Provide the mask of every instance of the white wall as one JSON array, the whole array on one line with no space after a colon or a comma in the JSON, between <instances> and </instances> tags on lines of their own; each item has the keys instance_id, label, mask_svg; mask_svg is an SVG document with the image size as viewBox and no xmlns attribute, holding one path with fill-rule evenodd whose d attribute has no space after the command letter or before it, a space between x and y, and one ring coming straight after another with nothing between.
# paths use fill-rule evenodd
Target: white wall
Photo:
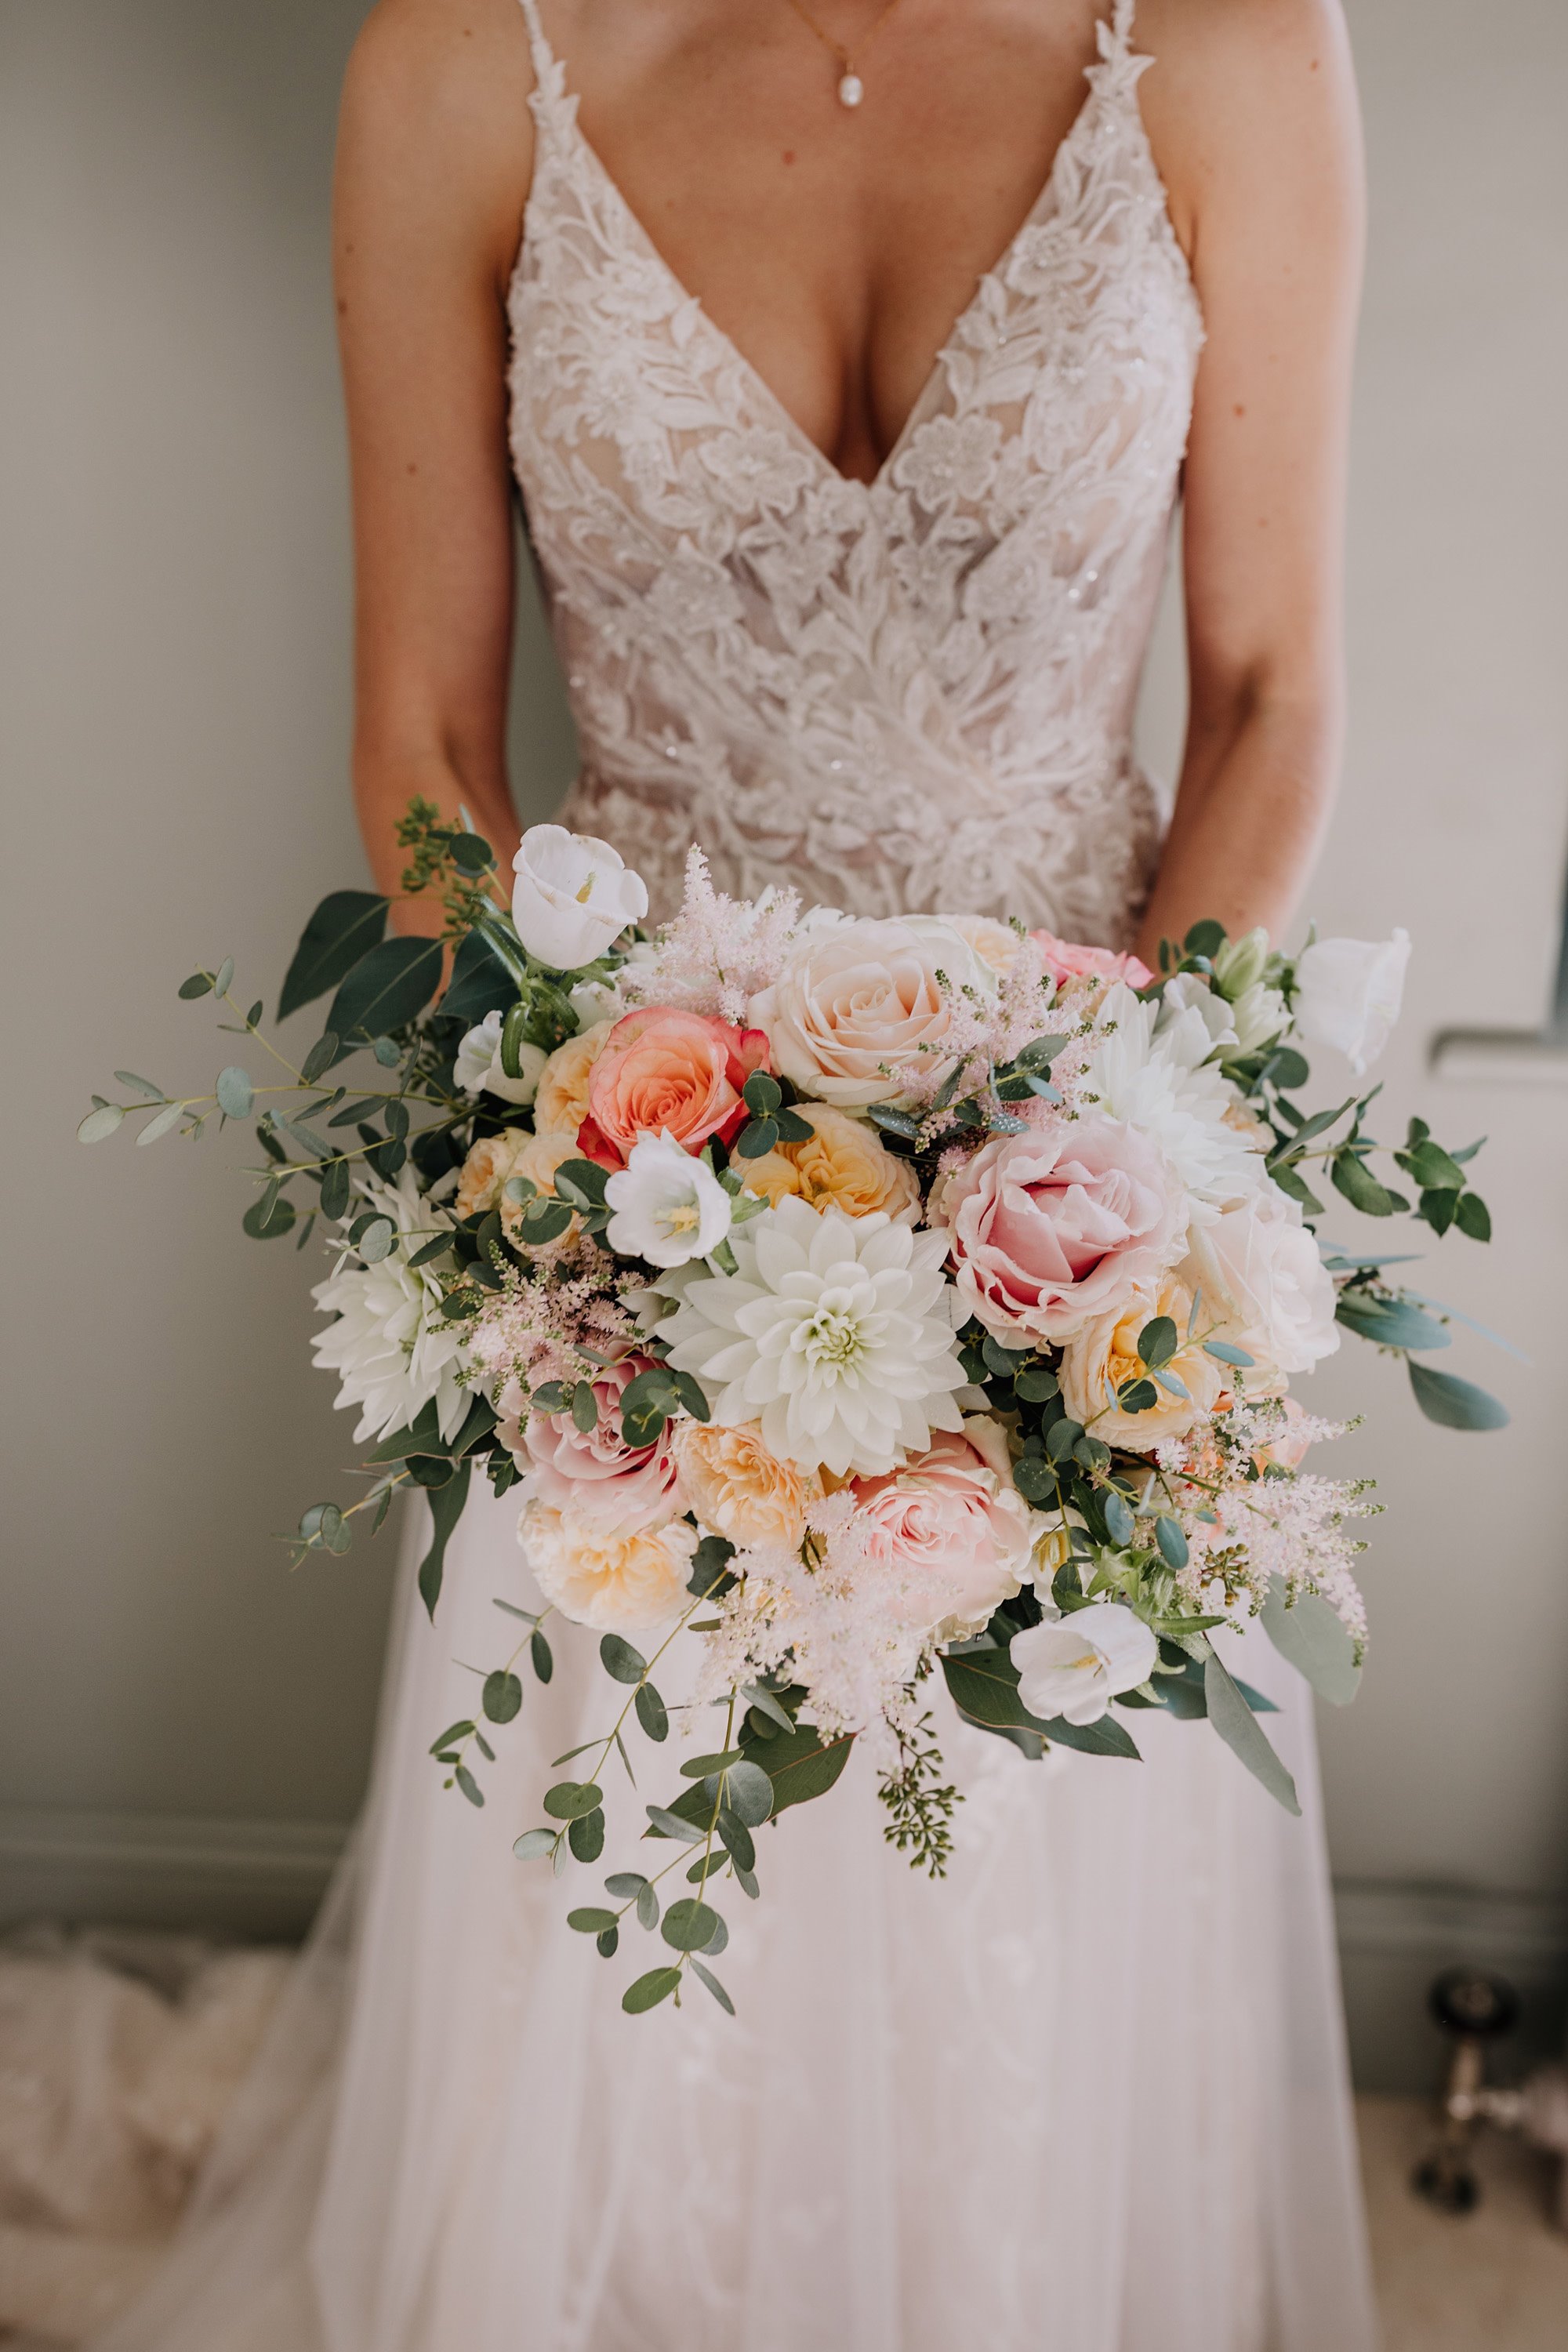
<instances>
[{"instance_id":1,"label":"white wall","mask_svg":"<svg viewBox=\"0 0 1568 2352\"><path fill-rule=\"evenodd\" d=\"M296 1916L361 1785L381 1652L388 1550L289 1571L271 1539L352 1456L325 1384L304 1371L307 1268L242 1241L228 1141L80 1150L69 1138L89 1092L117 1064L195 1086L214 1068L211 1016L173 996L184 971L226 950L268 997L319 889L362 878L343 783L347 723L347 534L324 232L332 106L357 0L0 0L0 289L11 344L0 445L0 737L6 798L6 1091L23 1146L0 1159L7 1317L5 1633L0 1661L0 1842L13 1909L41 1902L269 1924ZM1568 1091L1439 1085L1423 1067L1436 1030L1539 1025L1554 962L1568 817L1568 490L1560 447L1568 366L1568 203L1561 120L1568 85L1568 15L1556 0L1351 0L1373 154L1373 246L1359 403L1352 537L1352 733L1344 804L1311 904L1325 928L1415 931L1415 1016L1388 1064L1389 1129L1415 1106L1462 1139L1490 1128L1486 1184L1502 1235L1490 1255L1450 1239L1422 1271L1426 1286L1526 1339L1533 1375L1468 1342L1448 1360L1508 1394L1517 1424L1504 1439L1447 1438L1420 1421L1395 1372L1365 1354L1321 1383L1373 1415L1343 1456L1377 1467L1387 1508L1367 1564L1376 1644L1361 1702L1323 1726L1337 1868L1348 1883L1349 1969L1370 2073L1421 2063L1396 2032L1430 1964L1464 1948L1545 1984L1568 1950L1568 1549L1552 1483L1568 1393L1552 1328L1568 1292L1563 1171ZM519 797L540 814L570 770L569 740L531 612L520 633ZM1178 666L1169 628L1150 683L1148 731L1168 744L1179 721Z\"/></svg>"}]
</instances>

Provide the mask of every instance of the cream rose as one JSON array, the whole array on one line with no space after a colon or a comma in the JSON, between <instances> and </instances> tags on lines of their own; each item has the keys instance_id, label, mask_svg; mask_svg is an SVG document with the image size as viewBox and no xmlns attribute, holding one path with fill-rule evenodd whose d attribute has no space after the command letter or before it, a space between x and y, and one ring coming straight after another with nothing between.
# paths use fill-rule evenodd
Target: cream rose
<instances>
[{"instance_id":1,"label":"cream rose","mask_svg":"<svg viewBox=\"0 0 1568 2352\"><path fill-rule=\"evenodd\" d=\"M539 1133L568 1133L574 1139L587 1113L589 1077L593 1067L616 1022L604 1018L561 1045L547 1059L540 1076L534 1101L535 1121Z\"/></svg>"},{"instance_id":2,"label":"cream rose","mask_svg":"<svg viewBox=\"0 0 1568 2352\"><path fill-rule=\"evenodd\" d=\"M955 1007L965 989L984 999L994 995L995 982L988 967L956 930L935 917L913 916L898 920L847 919L798 938L776 982L750 1000L748 1021L767 1033L774 1067L807 1094L850 1111L903 1098L916 1072L923 1077L944 1067L943 1047L953 1033Z\"/></svg>"},{"instance_id":3,"label":"cream rose","mask_svg":"<svg viewBox=\"0 0 1568 2352\"><path fill-rule=\"evenodd\" d=\"M998 981L1005 977L1016 962L1024 942L1022 935L1008 924L992 917L943 913L937 919L956 931L981 959Z\"/></svg>"},{"instance_id":4,"label":"cream rose","mask_svg":"<svg viewBox=\"0 0 1568 2352\"><path fill-rule=\"evenodd\" d=\"M1209 1225L1193 1228L1189 1258L1181 1278L1200 1292L1206 1334L1225 1340L1254 1357L1256 1369L1244 1374L1244 1386L1255 1390L1266 1384L1269 1375L1305 1372L1337 1349L1341 1335L1334 1317L1338 1296L1311 1233L1302 1224L1300 1208L1269 1184L1255 1197L1230 1207Z\"/></svg>"},{"instance_id":5,"label":"cream rose","mask_svg":"<svg viewBox=\"0 0 1568 2352\"><path fill-rule=\"evenodd\" d=\"M498 1207L504 1184L517 1170L521 1152L535 1139L524 1128L509 1128L495 1135L482 1138L472 1146L462 1166L453 1212L458 1220Z\"/></svg>"},{"instance_id":6,"label":"cream rose","mask_svg":"<svg viewBox=\"0 0 1568 2352\"><path fill-rule=\"evenodd\" d=\"M740 1547L772 1543L795 1548L805 1534L806 1510L823 1493L820 1477L771 1454L755 1423L729 1426L685 1421L677 1425L676 1445L680 1487L686 1502L705 1527Z\"/></svg>"},{"instance_id":7,"label":"cream rose","mask_svg":"<svg viewBox=\"0 0 1568 2352\"><path fill-rule=\"evenodd\" d=\"M614 1535L542 1501L531 1498L523 1507L518 1535L543 1597L569 1619L601 1631L628 1634L649 1632L672 1623L686 1603L686 1582L698 1536L687 1520L675 1517L656 1529Z\"/></svg>"},{"instance_id":8,"label":"cream rose","mask_svg":"<svg viewBox=\"0 0 1568 2352\"><path fill-rule=\"evenodd\" d=\"M809 1141L782 1143L758 1160L739 1162L747 1189L773 1204L785 1196L800 1197L818 1212L835 1204L855 1218L884 1211L900 1222L918 1223L921 1202L920 1182L911 1164L889 1152L869 1125L827 1105L802 1102L794 1108L814 1131Z\"/></svg>"},{"instance_id":9,"label":"cream rose","mask_svg":"<svg viewBox=\"0 0 1568 2352\"><path fill-rule=\"evenodd\" d=\"M1186 1337L1194 1297L1184 1283L1172 1278L1136 1292L1122 1309L1093 1319L1066 1348L1061 1367L1061 1395L1068 1412L1106 1444L1142 1452L1188 1431L1214 1410L1227 1379L1219 1363ZM1177 1326L1177 1353L1160 1368L1187 1391L1185 1398L1154 1383L1157 1401L1142 1412L1125 1412L1112 1402L1124 1382L1144 1377L1137 1350L1139 1338L1150 1320L1167 1316Z\"/></svg>"}]
</instances>

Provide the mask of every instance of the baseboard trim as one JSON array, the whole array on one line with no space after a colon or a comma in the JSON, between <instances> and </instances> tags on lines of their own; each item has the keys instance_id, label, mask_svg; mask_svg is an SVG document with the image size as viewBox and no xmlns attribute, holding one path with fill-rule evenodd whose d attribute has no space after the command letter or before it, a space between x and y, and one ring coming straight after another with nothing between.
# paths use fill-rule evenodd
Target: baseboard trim
<instances>
[{"instance_id":1,"label":"baseboard trim","mask_svg":"<svg viewBox=\"0 0 1568 2352\"><path fill-rule=\"evenodd\" d=\"M1458 1965L1475 1966L1506 1978L1522 1998L1520 2032L1500 2052L1500 2067L1510 2073L1546 2056L1562 2056L1568 2017L1568 1899L1426 1883L1346 1878L1335 1882L1336 1920L1353 2074L1360 2089L1425 2094L1435 2086L1443 2068L1446 2044L1426 2013L1426 1990L1441 1969Z\"/></svg>"},{"instance_id":2,"label":"baseboard trim","mask_svg":"<svg viewBox=\"0 0 1568 2352\"><path fill-rule=\"evenodd\" d=\"M297 1937L308 1927L349 1833L343 1823L21 1809L0 1812L0 1926L40 1918L271 1937ZM1361 2088L1424 2093L1440 2072L1444 2048L1424 2011L1427 1987L1441 1969L1466 1962L1506 1976L1524 1999L1523 2026L1508 2064L1562 2051L1568 1999L1568 1899L1394 1880L1342 1879L1334 1890L1353 2071Z\"/></svg>"},{"instance_id":3,"label":"baseboard trim","mask_svg":"<svg viewBox=\"0 0 1568 2352\"><path fill-rule=\"evenodd\" d=\"M308 1926L344 1844L348 1826L332 1822L79 1811L50 1808L0 1811L0 1923L43 1917L73 1924L89 1921L267 1937L300 1936Z\"/></svg>"}]
</instances>

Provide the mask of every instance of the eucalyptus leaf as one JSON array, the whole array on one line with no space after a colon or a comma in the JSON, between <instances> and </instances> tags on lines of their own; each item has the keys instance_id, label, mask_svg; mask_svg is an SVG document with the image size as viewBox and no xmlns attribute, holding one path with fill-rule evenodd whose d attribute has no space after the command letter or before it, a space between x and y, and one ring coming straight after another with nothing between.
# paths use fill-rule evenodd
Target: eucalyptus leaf
<instances>
[{"instance_id":1,"label":"eucalyptus leaf","mask_svg":"<svg viewBox=\"0 0 1568 2352\"><path fill-rule=\"evenodd\" d=\"M546 1793L542 1801L545 1811L557 1820L570 1821L597 1810L602 1804L602 1790L595 1783L563 1780L553 1785Z\"/></svg>"},{"instance_id":2,"label":"eucalyptus leaf","mask_svg":"<svg viewBox=\"0 0 1568 2352\"><path fill-rule=\"evenodd\" d=\"M1347 1705L1357 1695L1361 1678L1352 1639L1337 1613L1321 1596L1304 1591L1288 1605L1283 1580L1274 1578L1260 1614L1262 1624L1275 1646L1321 1696L1336 1706Z\"/></svg>"},{"instance_id":3,"label":"eucalyptus leaf","mask_svg":"<svg viewBox=\"0 0 1568 2352\"><path fill-rule=\"evenodd\" d=\"M428 1502L432 1523L432 1542L418 1570L417 1586L429 1615L433 1621L443 1580L445 1551L466 1503L471 1465L465 1459L448 1482L429 1494Z\"/></svg>"},{"instance_id":4,"label":"eucalyptus leaf","mask_svg":"<svg viewBox=\"0 0 1568 2352\"><path fill-rule=\"evenodd\" d=\"M633 1982L622 1997L622 2007L626 2013L638 2014L652 2009L675 1991L680 1981L681 1969L675 1966L666 1966L649 1971Z\"/></svg>"},{"instance_id":5,"label":"eucalyptus leaf","mask_svg":"<svg viewBox=\"0 0 1568 2352\"><path fill-rule=\"evenodd\" d=\"M1290 1813L1299 1816L1301 1810L1292 1778L1260 1727L1257 1718L1217 1654L1211 1650L1205 1664L1205 1695L1209 1720L1219 1736L1274 1798Z\"/></svg>"},{"instance_id":6,"label":"eucalyptus leaf","mask_svg":"<svg viewBox=\"0 0 1568 2352\"><path fill-rule=\"evenodd\" d=\"M582 1906L568 1912L566 1925L576 1932L597 1935L616 1927L618 1924L617 1914L600 1906Z\"/></svg>"},{"instance_id":7,"label":"eucalyptus leaf","mask_svg":"<svg viewBox=\"0 0 1568 2352\"><path fill-rule=\"evenodd\" d=\"M638 1720L646 1736L656 1743L662 1743L668 1737L669 1725L668 1713L660 1696L651 1684L645 1682L637 1689L634 1704Z\"/></svg>"},{"instance_id":8,"label":"eucalyptus leaf","mask_svg":"<svg viewBox=\"0 0 1568 2352\"><path fill-rule=\"evenodd\" d=\"M440 982L444 951L439 940L399 936L383 940L355 964L343 980L331 1007L326 1026L345 1040L364 1033L379 1046L382 1033L409 1024L426 1006Z\"/></svg>"},{"instance_id":9,"label":"eucalyptus leaf","mask_svg":"<svg viewBox=\"0 0 1568 2352\"><path fill-rule=\"evenodd\" d=\"M710 1944L719 1922L719 1915L704 1902L687 1896L668 1906L664 1916L660 1931L665 1941L674 1948L685 1952L701 1951Z\"/></svg>"},{"instance_id":10,"label":"eucalyptus leaf","mask_svg":"<svg viewBox=\"0 0 1568 2352\"><path fill-rule=\"evenodd\" d=\"M736 2013L731 2000L726 1990L703 1962L692 1955L689 1958L689 1965L695 1974L728 2014L733 2017ZM711 1950L716 1948L710 1946L703 1948Z\"/></svg>"},{"instance_id":11,"label":"eucalyptus leaf","mask_svg":"<svg viewBox=\"0 0 1568 2352\"><path fill-rule=\"evenodd\" d=\"M704 1842L705 1832L692 1822L684 1819L669 1809L649 1806L645 1809L651 1825L662 1836L692 1843Z\"/></svg>"},{"instance_id":12,"label":"eucalyptus leaf","mask_svg":"<svg viewBox=\"0 0 1568 2352\"><path fill-rule=\"evenodd\" d=\"M540 1827L526 1832L514 1842L512 1852L519 1860L531 1859L551 1849L554 1844L559 1832L544 1827Z\"/></svg>"},{"instance_id":13,"label":"eucalyptus leaf","mask_svg":"<svg viewBox=\"0 0 1568 2352\"><path fill-rule=\"evenodd\" d=\"M482 1704L486 1717L499 1725L511 1721L521 1710L523 1701L522 1685L516 1674L505 1669L497 1669L487 1676L482 1689Z\"/></svg>"},{"instance_id":14,"label":"eucalyptus leaf","mask_svg":"<svg viewBox=\"0 0 1568 2352\"><path fill-rule=\"evenodd\" d=\"M1511 1415L1502 1403L1475 1384L1427 1367L1413 1360L1407 1363L1411 1384L1422 1411L1435 1423L1458 1430L1482 1432L1498 1430L1508 1425Z\"/></svg>"},{"instance_id":15,"label":"eucalyptus leaf","mask_svg":"<svg viewBox=\"0 0 1568 2352\"><path fill-rule=\"evenodd\" d=\"M600 1657L605 1671L616 1680L624 1684L637 1684L647 1675L647 1663L638 1651L620 1636L607 1633L601 1638Z\"/></svg>"},{"instance_id":16,"label":"eucalyptus leaf","mask_svg":"<svg viewBox=\"0 0 1568 2352\"><path fill-rule=\"evenodd\" d=\"M77 1129L77 1139L82 1143L90 1144L105 1139L120 1127L125 1116L123 1107L110 1103L105 1103L89 1113L79 1123Z\"/></svg>"},{"instance_id":17,"label":"eucalyptus leaf","mask_svg":"<svg viewBox=\"0 0 1568 2352\"><path fill-rule=\"evenodd\" d=\"M156 1141L176 1126L184 1115L184 1106L178 1102L172 1102L153 1116L142 1129L135 1139L138 1146L144 1146Z\"/></svg>"}]
</instances>

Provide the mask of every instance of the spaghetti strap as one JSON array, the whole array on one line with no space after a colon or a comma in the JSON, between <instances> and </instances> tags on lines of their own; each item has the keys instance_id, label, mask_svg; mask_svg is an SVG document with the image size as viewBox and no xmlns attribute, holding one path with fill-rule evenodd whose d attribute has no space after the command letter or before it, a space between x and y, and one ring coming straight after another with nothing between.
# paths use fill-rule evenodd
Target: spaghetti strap
<instances>
[{"instance_id":1,"label":"spaghetti strap","mask_svg":"<svg viewBox=\"0 0 1568 2352\"><path fill-rule=\"evenodd\" d=\"M550 69L556 63L538 12L538 0L520 0L531 51L536 79L542 88L549 86Z\"/></svg>"}]
</instances>

